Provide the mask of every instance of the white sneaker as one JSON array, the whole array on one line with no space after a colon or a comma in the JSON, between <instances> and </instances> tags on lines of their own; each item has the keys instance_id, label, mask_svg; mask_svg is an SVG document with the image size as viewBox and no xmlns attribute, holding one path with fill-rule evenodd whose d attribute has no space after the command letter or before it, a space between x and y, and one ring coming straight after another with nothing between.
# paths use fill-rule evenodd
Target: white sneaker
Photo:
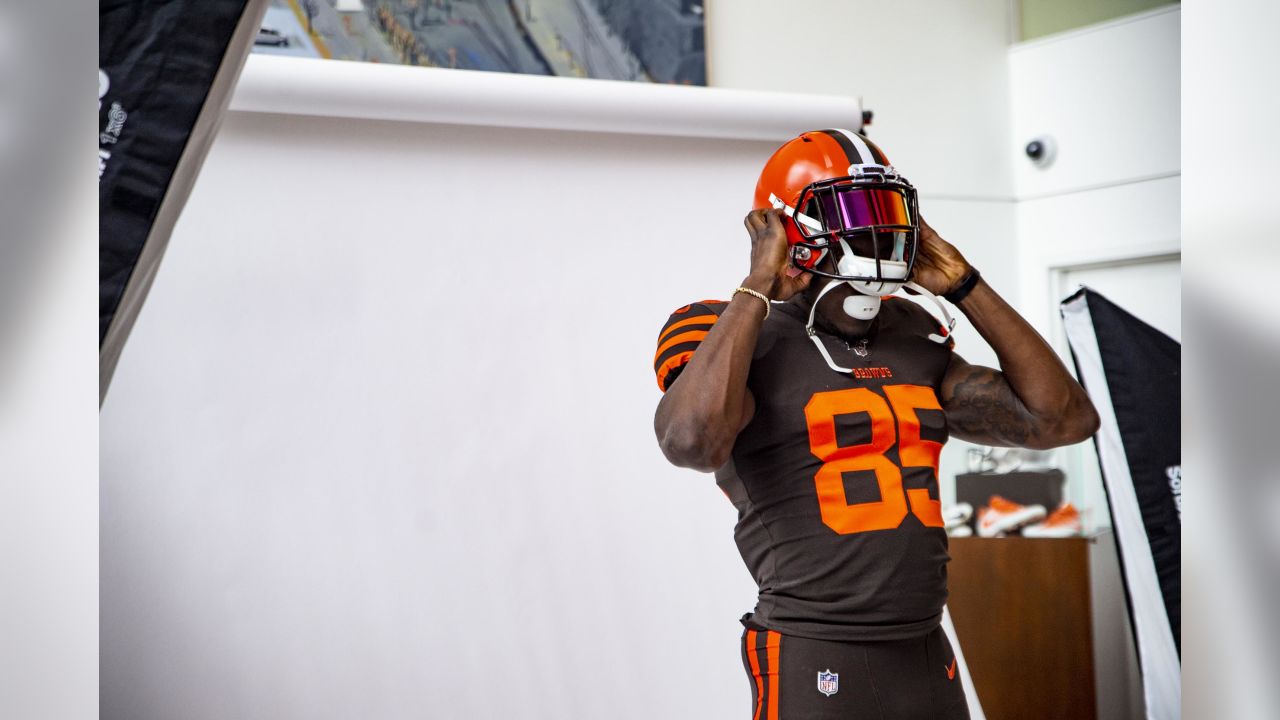
<instances>
[{"instance_id":1,"label":"white sneaker","mask_svg":"<svg viewBox=\"0 0 1280 720\"><path fill-rule=\"evenodd\" d=\"M973 508L971 504L965 502L961 502L944 510L942 514L946 532L953 537L967 537L972 535L972 530L968 523L973 514Z\"/></svg>"},{"instance_id":2,"label":"white sneaker","mask_svg":"<svg viewBox=\"0 0 1280 720\"><path fill-rule=\"evenodd\" d=\"M1046 509L1041 505L1022 505L994 494L988 501L989 505L978 511L977 534L982 537L998 537L1031 523L1044 519L1046 515Z\"/></svg>"}]
</instances>

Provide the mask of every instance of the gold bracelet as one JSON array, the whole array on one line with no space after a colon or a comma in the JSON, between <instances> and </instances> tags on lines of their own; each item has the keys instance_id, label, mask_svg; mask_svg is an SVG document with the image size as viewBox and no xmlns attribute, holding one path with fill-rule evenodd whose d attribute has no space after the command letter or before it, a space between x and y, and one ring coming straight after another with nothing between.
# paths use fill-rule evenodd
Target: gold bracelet
<instances>
[{"instance_id":1,"label":"gold bracelet","mask_svg":"<svg viewBox=\"0 0 1280 720\"><path fill-rule=\"evenodd\" d=\"M734 289L733 294L744 293L760 299L764 303L766 312L765 319L768 317L771 305L771 301L764 294L752 289L740 286Z\"/></svg>"}]
</instances>

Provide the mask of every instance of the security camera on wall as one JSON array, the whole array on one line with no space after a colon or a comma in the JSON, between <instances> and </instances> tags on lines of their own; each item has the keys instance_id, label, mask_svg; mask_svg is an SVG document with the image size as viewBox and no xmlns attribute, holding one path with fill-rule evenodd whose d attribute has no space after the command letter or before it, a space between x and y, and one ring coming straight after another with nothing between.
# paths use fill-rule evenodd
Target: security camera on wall
<instances>
[{"instance_id":1,"label":"security camera on wall","mask_svg":"<svg viewBox=\"0 0 1280 720\"><path fill-rule=\"evenodd\" d=\"M1024 151L1029 160L1036 166L1042 168L1048 167L1055 158L1057 149L1056 142L1053 137L1046 135L1034 138L1025 145Z\"/></svg>"}]
</instances>

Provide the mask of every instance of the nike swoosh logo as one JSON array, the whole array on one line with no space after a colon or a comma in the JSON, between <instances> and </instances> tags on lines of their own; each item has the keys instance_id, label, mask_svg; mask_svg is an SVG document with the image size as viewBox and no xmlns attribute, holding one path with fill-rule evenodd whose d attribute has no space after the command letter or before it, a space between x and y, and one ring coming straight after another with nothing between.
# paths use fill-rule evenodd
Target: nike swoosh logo
<instances>
[{"instance_id":1,"label":"nike swoosh logo","mask_svg":"<svg viewBox=\"0 0 1280 720\"><path fill-rule=\"evenodd\" d=\"M954 680L956 668L956 660L953 656L952 662L949 667L945 668L947 673L948 680Z\"/></svg>"}]
</instances>

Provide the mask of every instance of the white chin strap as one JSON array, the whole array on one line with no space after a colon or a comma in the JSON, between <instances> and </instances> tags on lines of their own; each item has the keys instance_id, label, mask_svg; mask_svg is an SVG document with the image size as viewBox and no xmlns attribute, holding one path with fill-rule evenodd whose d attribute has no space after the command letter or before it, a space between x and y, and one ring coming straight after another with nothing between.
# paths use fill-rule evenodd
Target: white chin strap
<instances>
[{"instance_id":1,"label":"white chin strap","mask_svg":"<svg viewBox=\"0 0 1280 720\"><path fill-rule=\"evenodd\" d=\"M837 366L823 343L817 336L814 326L817 306L825 295L833 289L843 284L853 284L846 281L833 280L820 290L817 296L812 303L806 327L806 333L817 348L830 368L839 373L850 373L853 369ZM871 309L869 317L860 317L850 312L850 305L849 301L859 297L860 293L856 293L845 301L844 310L852 316L867 320L872 319L878 312L882 298L875 296L861 296L867 300L863 307Z\"/></svg>"},{"instance_id":2,"label":"white chin strap","mask_svg":"<svg viewBox=\"0 0 1280 720\"><path fill-rule=\"evenodd\" d=\"M817 337L815 327L816 308L823 297L833 289L842 284L848 284L858 291L844 300L843 309L847 315L860 320L873 320L878 313L882 303L882 296L869 294L860 288L863 282L833 280L820 290L811 307L806 327L806 332L819 351L830 368L839 373L845 374L852 372L852 368L845 368L836 364L822 341ZM950 334L956 323L945 307L935 295L914 282L884 284L900 287L907 287L928 298L937 306L944 319L941 333L931 333L927 338L942 345L948 342Z\"/></svg>"},{"instance_id":3,"label":"white chin strap","mask_svg":"<svg viewBox=\"0 0 1280 720\"><path fill-rule=\"evenodd\" d=\"M936 343L943 344L947 343L956 324L956 320L950 315L945 306L934 294L914 282L907 282L903 286L911 289L932 301L940 312L944 320L941 329L941 333L932 333L927 337Z\"/></svg>"}]
</instances>

